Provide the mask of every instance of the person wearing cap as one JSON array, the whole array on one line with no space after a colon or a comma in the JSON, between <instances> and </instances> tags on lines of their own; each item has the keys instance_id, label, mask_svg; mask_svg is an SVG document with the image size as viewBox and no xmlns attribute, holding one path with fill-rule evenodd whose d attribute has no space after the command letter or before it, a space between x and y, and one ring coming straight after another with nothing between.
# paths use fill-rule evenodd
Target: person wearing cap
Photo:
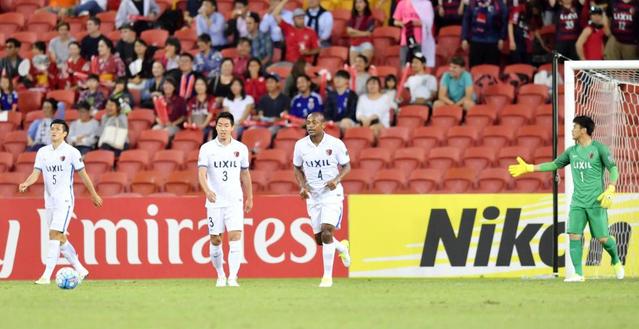
<instances>
[{"instance_id":1,"label":"person wearing cap","mask_svg":"<svg viewBox=\"0 0 639 329\"><path fill-rule=\"evenodd\" d=\"M207 35L212 46L217 50L221 50L226 45L227 41L224 35L224 30L226 23L224 16L217 11L217 2L214 0L204 0L195 19L197 35L200 36ZM199 45L199 38L198 43Z\"/></svg>"},{"instance_id":2,"label":"person wearing cap","mask_svg":"<svg viewBox=\"0 0 639 329\"><path fill-rule=\"evenodd\" d=\"M345 70L337 70L333 79L334 89L328 91L325 110L324 113L325 118L338 124L343 131L356 125L356 112L358 100L358 95L349 88L350 74Z\"/></svg>"},{"instance_id":3,"label":"person wearing cap","mask_svg":"<svg viewBox=\"0 0 639 329\"><path fill-rule=\"evenodd\" d=\"M135 46L136 34L131 23L122 25L119 29L120 33L120 39L116 45L116 51L127 66L135 59L134 44Z\"/></svg>"},{"instance_id":4,"label":"person wearing cap","mask_svg":"<svg viewBox=\"0 0 639 329\"><path fill-rule=\"evenodd\" d=\"M258 114L257 119L261 121L265 121L272 122L280 118L283 113L288 113L290 105L290 98L282 93L279 84L280 80L279 76L273 74L265 76L266 84L266 94L259 98L256 105L256 110ZM277 130L277 127L273 126L271 130L274 134Z\"/></svg>"},{"instance_id":5,"label":"person wearing cap","mask_svg":"<svg viewBox=\"0 0 639 329\"><path fill-rule=\"evenodd\" d=\"M612 12L610 22L605 28L609 37L605 47L605 59L612 60L628 60L639 59L639 0L612 0L609 5Z\"/></svg>"},{"instance_id":6,"label":"person wearing cap","mask_svg":"<svg viewBox=\"0 0 639 329\"><path fill-rule=\"evenodd\" d=\"M604 60L604 53L605 23L603 9L599 7L590 7L590 20L588 25L582 31L576 43L575 47L580 60Z\"/></svg>"},{"instance_id":7,"label":"person wearing cap","mask_svg":"<svg viewBox=\"0 0 639 329\"><path fill-rule=\"evenodd\" d=\"M426 67L426 59L422 53L415 53L411 62L411 69L413 73L406 81L405 88L409 89L411 97L410 102L411 104L424 105L430 106L433 99L436 95L437 89L437 81L435 77L427 73L425 69Z\"/></svg>"},{"instance_id":8,"label":"person wearing cap","mask_svg":"<svg viewBox=\"0 0 639 329\"><path fill-rule=\"evenodd\" d=\"M286 45L286 50L285 61L293 63L302 58L308 63L313 63L315 55L319 54L320 49L317 35L315 31L305 26L304 22L304 18L306 14L304 10L300 8L294 10L293 15L294 24L291 25L284 21L280 15L283 8L287 4L288 0L284 0L278 4L274 10L273 14L279 25L282 30Z\"/></svg>"},{"instance_id":9,"label":"person wearing cap","mask_svg":"<svg viewBox=\"0 0 639 329\"><path fill-rule=\"evenodd\" d=\"M319 39L320 47L325 48L331 46L331 38L333 27L333 17L330 11L328 11L320 5L320 0L308 0L308 9L306 10L304 22L306 26L314 30L317 34Z\"/></svg>"}]
</instances>

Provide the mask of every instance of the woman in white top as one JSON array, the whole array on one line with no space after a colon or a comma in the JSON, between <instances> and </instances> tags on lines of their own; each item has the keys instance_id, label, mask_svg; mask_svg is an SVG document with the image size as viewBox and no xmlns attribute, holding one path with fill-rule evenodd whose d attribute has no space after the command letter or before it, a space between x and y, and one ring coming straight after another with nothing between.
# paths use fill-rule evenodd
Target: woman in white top
<instances>
[{"instance_id":1,"label":"woman in white top","mask_svg":"<svg viewBox=\"0 0 639 329\"><path fill-rule=\"evenodd\" d=\"M234 116L237 135L241 135L242 127L243 123L249 116L254 107L254 99L245 92L242 80L234 77L230 85L231 94L223 100L223 110L226 112L230 112Z\"/></svg>"},{"instance_id":2,"label":"woman in white top","mask_svg":"<svg viewBox=\"0 0 639 329\"><path fill-rule=\"evenodd\" d=\"M390 113L392 106L391 99L388 94L382 93L382 87L380 79L377 77L371 77L366 82L367 93L359 97L356 112L356 117L359 123L364 127L370 127L373 131L375 136L377 137L381 129L390 126Z\"/></svg>"}]
</instances>

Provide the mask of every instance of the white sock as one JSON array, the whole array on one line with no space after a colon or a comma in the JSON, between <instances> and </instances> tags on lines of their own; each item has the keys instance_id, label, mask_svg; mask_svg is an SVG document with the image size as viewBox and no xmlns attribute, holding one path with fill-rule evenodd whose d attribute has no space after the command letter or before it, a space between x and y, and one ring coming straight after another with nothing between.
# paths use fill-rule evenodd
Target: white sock
<instances>
[{"instance_id":1,"label":"white sock","mask_svg":"<svg viewBox=\"0 0 639 329\"><path fill-rule=\"evenodd\" d=\"M67 242L61 245L60 246L60 250L63 256L67 259L77 272L81 274L87 271L84 267L79 261L76 251L72 245L68 240Z\"/></svg>"},{"instance_id":2,"label":"white sock","mask_svg":"<svg viewBox=\"0 0 639 329\"><path fill-rule=\"evenodd\" d=\"M335 250L336 248L337 252L342 253L346 251L347 250L345 245L343 244L334 237L333 238L333 243L335 246Z\"/></svg>"},{"instance_id":3,"label":"white sock","mask_svg":"<svg viewBox=\"0 0 639 329\"><path fill-rule=\"evenodd\" d=\"M54 269L57 264L58 259L60 252L60 241L56 240L48 240L48 251L46 261L46 265L45 270L42 276L48 279L50 279L52 275Z\"/></svg>"},{"instance_id":4,"label":"white sock","mask_svg":"<svg viewBox=\"0 0 639 329\"><path fill-rule=\"evenodd\" d=\"M228 257L229 269L229 279L237 279L241 261L242 259L241 240L235 241L229 241L229 253Z\"/></svg>"},{"instance_id":5,"label":"white sock","mask_svg":"<svg viewBox=\"0 0 639 329\"><path fill-rule=\"evenodd\" d=\"M217 246L210 243L209 244L210 255L211 261L212 263L217 272L218 278L222 278L227 276L226 275L224 271L223 262L223 258L224 256L223 251L222 244L218 245Z\"/></svg>"},{"instance_id":6,"label":"white sock","mask_svg":"<svg viewBox=\"0 0 639 329\"><path fill-rule=\"evenodd\" d=\"M332 278L333 265L334 261L335 251L335 242L333 242L329 244L323 243L323 256L324 272L323 277L326 278Z\"/></svg>"}]
</instances>

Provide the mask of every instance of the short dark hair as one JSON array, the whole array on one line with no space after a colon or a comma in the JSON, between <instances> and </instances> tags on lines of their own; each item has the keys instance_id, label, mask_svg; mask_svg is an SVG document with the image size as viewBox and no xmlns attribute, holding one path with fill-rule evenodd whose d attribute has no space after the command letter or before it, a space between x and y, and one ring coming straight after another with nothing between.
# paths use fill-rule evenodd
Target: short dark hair
<instances>
[{"instance_id":1,"label":"short dark hair","mask_svg":"<svg viewBox=\"0 0 639 329\"><path fill-rule=\"evenodd\" d=\"M168 37L165 43L165 47L170 45L175 47L176 49L176 54L182 53L181 52L181 44L179 40L177 38L173 37Z\"/></svg>"},{"instance_id":2,"label":"short dark hair","mask_svg":"<svg viewBox=\"0 0 639 329\"><path fill-rule=\"evenodd\" d=\"M103 41L112 54L116 53L115 52L115 47L112 41L106 37L105 36L101 36L99 39L98 43Z\"/></svg>"},{"instance_id":3,"label":"short dark hair","mask_svg":"<svg viewBox=\"0 0 639 329\"><path fill-rule=\"evenodd\" d=\"M41 41L35 41L37 42L33 43L33 47L38 50L45 54L46 54L47 46L45 42Z\"/></svg>"},{"instance_id":4,"label":"short dark hair","mask_svg":"<svg viewBox=\"0 0 639 329\"><path fill-rule=\"evenodd\" d=\"M238 46L241 43L248 43L250 45L252 44L250 39L249 39L246 37L240 37L238 41Z\"/></svg>"},{"instance_id":5,"label":"short dark hair","mask_svg":"<svg viewBox=\"0 0 639 329\"><path fill-rule=\"evenodd\" d=\"M53 98L48 98L43 101L43 105L45 103L50 103L52 105L53 111L54 112L58 111L57 110L57 108L58 102Z\"/></svg>"},{"instance_id":6,"label":"short dark hair","mask_svg":"<svg viewBox=\"0 0 639 329\"><path fill-rule=\"evenodd\" d=\"M88 73L87 80L94 80L99 81L99 77L98 75L94 73L90 73L89 75Z\"/></svg>"},{"instance_id":7,"label":"short dark hair","mask_svg":"<svg viewBox=\"0 0 639 329\"><path fill-rule=\"evenodd\" d=\"M69 43L67 47L70 47L68 46L74 45L78 47L79 48L81 48L80 43L76 41L73 41L69 42Z\"/></svg>"},{"instance_id":8,"label":"short dark hair","mask_svg":"<svg viewBox=\"0 0 639 329\"><path fill-rule=\"evenodd\" d=\"M367 64L369 63L369 61L367 57L361 54L359 54L355 57L360 58Z\"/></svg>"},{"instance_id":9,"label":"short dark hair","mask_svg":"<svg viewBox=\"0 0 639 329\"><path fill-rule=\"evenodd\" d=\"M69 133L69 127L65 120L61 119L55 119L51 121L50 127L53 127L54 124L59 124L63 126L63 131Z\"/></svg>"},{"instance_id":10,"label":"short dark hair","mask_svg":"<svg viewBox=\"0 0 639 329\"><path fill-rule=\"evenodd\" d=\"M234 124L234 115L229 112L221 112L217 117L215 121L217 126L220 119L228 119L230 122L232 127Z\"/></svg>"},{"instance_id":11,"label":"short dark hair","mask_svg":"<svg viewBox=\"0 0 639 329\"><path fill-rule=\"evenodd\" d=\"M350 75L348 71L341 69L335 73L335 78L340 77L345 79L348 80L350 79Z\"/></svg>"},{"instance_id":12,"label":"short dark hair","mask_svg":"<svg viewBox=\"0 0 639 329\"><path fill-rule=\"evenodd\" d=\"M63 21L59 23L56 26L56 31L57 31L62 27L66 27L69 31L70 29L70 24L66 22Z\"/></svg>"},{"instance_id":13,"label":"short dark hair","mask_svg":"<svg viewBox=\"0 0 639 329\"><path fill-rule=\"evenodd\" d=\"M21 42L15 38L11 37L13 38L8 38L5 43L5 45L10 44L14 44L12 45L16 48L20 48L21 46Z\"/></svg>"},{"instance_id":14,"label":"short dark hair","mask_svg":"<svg viewBox=\"0 0 639 329\"><path fill-rule=\"evenodd\" d=\"M254 20L256 24L259 24L260 22L260 18L259 14L258 14L254 12L250 12L247 18L250 17Z\"/></svg>"},{"instance_id":15,"label":"short dark hair","mask_svg":"<svg viewBox=\"0 0 639 329\"><path fill-rule=\"evenodd\" d=\"M454 64L460 66L465 67L466 64L464 58L461 56L453 56L450 60L450 64Z\"/></svg>"},{"instance_id":16,"label":"short dark hair","mask_svg":"<svg viewBox=\"0 0 639 329\"><path fill-rule=\"evenodd\" d=\"M588 116L582 115L583 116L578 116L573 119L573 123L577 124L581 127L586 129L587 134L591 137L593 133L595 128L595 123L592 118Z\"/></svg>"},{"instance_id":17,"label":"short dark hair","mask_svg":"<svg viewBox=\"0 0 639 329\"><path fill-rule=\"evenodd\" d=\"M191 54L187 52L182 52L180 55L180 57L186 57L188 58L192 61L194 61L194 56Z\"/></svg>"},{"instance_id":18,"label":"short dark hair","mask_svg":"<svg viewBox=\"0 0 639 329\"><path fill-rule=\"evenodd\" d=\"M90 110L90 105L85 101L80 101L82 102L78 102L75 107L79 110Z\"/></svg>"},{"instance_id":19,"label":"short dark hair","mask_svg":"<svg viewBox=\"0 0 639 329\"><path fill-rule=\"evenodd\" d=\"M231 89L232 85L237 82L241 86L241 90L240 94L243 100L244 99L246 98L246 89L245 91L243 80L239 79L241 78L234 77L231 81L229 85L229 89ZM236 97L235 96L231 90L227 96L227 99L232 100Z\"/></svg>"},{"instance_id":20,"label":"short dark hair","mask_svg":"<svg viewBox=\"0 0 639 329\"><path fill-rule=\"evenodd\" d=\"M308 75L304 74L300 75L296 78L296 81L300 79L298 78L305 78L303 79L307 80L307 82L311 82L312 81L310 77Z\"/></svg>"},{"instance_id":21,"label":"short dark hair","mask_svg":"<svg viewBox=\"0 0 639 329\"><path fill-rule=\"evenodd\" d=\"M99 26L101 25L101 20L97 17L93 16L89 18L88 21L92 21L95 24Z\"/></svg>"},{"instance_id":22,"label":"short dark hair","mask_svg":"<svg viewBox=\"0 0 639 329\"><path fill-rule=\"evenodd\" d=\"M199 36L198 35L197 41L203 42L206 43L211 43L212 41L210 35L204 33Z\"/></svg>"},{"instance_id":23,"label":"short dark hair","mask_svg":"<svg viewBox=\"0 0 639 329\"><path fill-rule=\"evenodd\" d=\"M235 0L234 3L234 5L239 3L245 5L243 6L248 6L248 0Z\"/></svg>"}]
</instances>

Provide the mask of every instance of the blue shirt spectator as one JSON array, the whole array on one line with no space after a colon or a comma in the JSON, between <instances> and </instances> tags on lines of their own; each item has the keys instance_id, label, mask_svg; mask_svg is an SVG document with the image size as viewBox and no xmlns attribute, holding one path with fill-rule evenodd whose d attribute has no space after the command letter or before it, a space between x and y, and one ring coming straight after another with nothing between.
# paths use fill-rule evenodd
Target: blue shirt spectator
<instances>
[{"instance_id":1,"label":"blue shirt spectator","mask_svg":"<svg viewBox=\"0 0 639 329\"><path fill-rule=\"evenodd\" d=\"M218 12L212 1L203 1L199 13L195 18L196 24L196 28L198 36L205 34L209 35L213 46L219 49L227 44L224 32L226 22L224 16Z\"/></svg>"}]
</instances>

